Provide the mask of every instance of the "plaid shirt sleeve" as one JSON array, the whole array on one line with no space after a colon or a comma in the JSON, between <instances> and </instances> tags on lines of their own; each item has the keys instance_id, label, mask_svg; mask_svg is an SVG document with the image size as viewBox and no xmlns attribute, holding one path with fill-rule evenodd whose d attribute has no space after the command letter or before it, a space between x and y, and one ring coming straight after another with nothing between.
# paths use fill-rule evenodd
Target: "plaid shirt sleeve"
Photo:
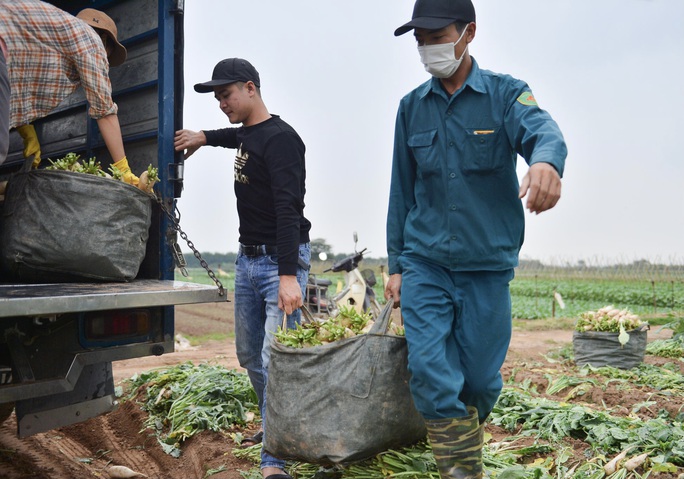
<instances>
[{"instance_id":1,"label":"plaid shirt sleeve","mask_svg":"<svg viewBox=\"0 0 684 479\"><path fill-rule=\"evenodd\" d=\"M49 4L35 0L23 0L19 2L0 2L0 35L6 42L9 54L8 68L12 90L10 127L20 126L47 115L82 85L89 106L88 114L95 119L117 113L117 105L112 101L109 68L104 47L94 29L79 19Z\"/></svg>"},{"instance_id":2,"label":"plaid shirt sleeve","mask_svg":"<svg viewBox=\"0 0 684 479\"><path fill-rule=\"evenodd\" d=\"M116 114L118 110L117 105L113 102L111 93L112 89L109 77L109 65L104 48L100 40L93 29L86 25L87 33L95 36L95 41L94 49L89 48L82 53L73 57L74 65L76 70L79 74L81 86L82 86L89 104L89 114L93 119L98 119L111 114ZM85 41L82 43L87 46L88 42Z\"/></svg>"}]
</instances>

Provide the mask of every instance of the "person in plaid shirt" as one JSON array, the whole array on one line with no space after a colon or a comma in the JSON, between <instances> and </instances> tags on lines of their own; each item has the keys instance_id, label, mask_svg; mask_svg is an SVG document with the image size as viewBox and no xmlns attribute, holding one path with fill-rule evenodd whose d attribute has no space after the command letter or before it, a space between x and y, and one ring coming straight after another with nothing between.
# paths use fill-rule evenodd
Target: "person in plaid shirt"
<instances>
[{"instance_id":1,"label":"person in plaid shirt","mask_svg":"<svg viewBox=\"0 0 684 479\"><path fill-rule=\"evenodd\" d=\"M6 65L7 50L6 46L2 38L0 36L0 165L5 161L9 145L9 101L10 93L9 78Z\"/></svg>"},{"instance_id":2,"label":"person in plaid shirt","mask_svg":"<svg viewBox=\"0 0 684 479\"><path fill-rule=\"evenodd\" d=\"M34 168L40 163L40 147L32 121L47 115L78 88L82 87L89 105L88 115L96 121L115 166L123 173L125 182L136 184L138 179L129 169L117 114L118 108L112 98L112 89L109 77L109 67L120 65L126 59L126 49L118 42L116 26L112 19L102 12L90 8L82 10L76 17L50 4L37 0L16 0L11 2L0 0L0 36L7 46L8 54L6 58L11 90L9 128L16 128L24 140L24 157L34 156Z\"/></svg>"}]
</instances>

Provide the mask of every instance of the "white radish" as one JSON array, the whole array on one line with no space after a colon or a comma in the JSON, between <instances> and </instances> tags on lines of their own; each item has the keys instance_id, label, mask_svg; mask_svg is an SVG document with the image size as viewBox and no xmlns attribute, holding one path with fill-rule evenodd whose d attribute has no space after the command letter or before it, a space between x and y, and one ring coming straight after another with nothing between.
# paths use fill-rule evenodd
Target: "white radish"
<instances>
[{"instance_id":1,"label":"white radish","mask_svg":"<svg viewBox=\"0 0 684 479\"><path fill-rule=\"evenodd\" d=\"M145 171L140 174L138 185L137 184L138 188L142 190L142 191L149 192L149 182L148 175L147 171Z\"/></svg>"},{"instance_id":2,"label":"white radish","mask_svg":"<svg viewBox=\"0 0 684 479\"><path fill-rule=\"evenodd\" d=\"M644 453L637 456L631 458L624 463L624 468L628 471L633 471L644 463L648 457L648 453Z\"/></svg>"},{"instance_id":3,"label":"white radish","mask_svg":"<svg viewBox=\"0 0 684 479\"><path fill-rule=\"evenodd\" d=\"M369 333L374 324L374 321L370 320L368 322L361 331L361 334L365 334Z\"/></svg>"},{"instance_id":4,"label":"white radish","mask_svg":"<svg viewBox=\"0 0 684 479\"><path fill-rule=\"evenodd\" d=\"M138 188L147 193L152 194L154 185L159 179L158 174L158 170L150 165L147 170L144 171L140 174L138 184Z\"/></svg>"},{"instance_id":5,"label":"white radish","mask_svg":"<svg viewBox=\"0 0 684 479\"><path fill-rule=\"evenodd\" d=\"M606 474L610 475L614 473L617 469L618 463L624 459L629 451L633 447L629 447L621 452L617 455L610 461L604 465L604 470Z\"/></svg>"},{"instance_id":6,"label":"white radish","mask_svg":"<svg viewBox=\"0 0 684 479\"><path fill-rule=\"evenodd\" d=\"M139 477L148 477L141 473L135 471L125 466L110 466L107 470L107 472L111 478L116 479L125 479Z\"/></svg>"}]
</instances>

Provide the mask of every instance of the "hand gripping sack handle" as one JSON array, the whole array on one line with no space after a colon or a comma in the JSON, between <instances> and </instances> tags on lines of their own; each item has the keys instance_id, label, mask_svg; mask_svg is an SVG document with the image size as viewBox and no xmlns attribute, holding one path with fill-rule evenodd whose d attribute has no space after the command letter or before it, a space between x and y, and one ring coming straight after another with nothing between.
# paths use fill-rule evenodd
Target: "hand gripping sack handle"
<instances>
[{"instance_id":1,"label":"hand gripping sack handle","mask_svg":"<svg viewBox=\"0 0 684 479\"><path fill-rule=\"evenodd\" d=\"M267 382L264 447L270 453L279 458L324 465L349 463L366 459L386 450L412 444L426 438L425 421L415 408L409 388L409 373L407 367L407 345L404 337L387 334L392 306L390 300L369 333L318 346L299 349L285 346L274 340L271 344L271 355Z\"/></svg>"},{"instance_id":2,"label":"hand gripping sack handle","mask_svg":"<svg viewBox=\"0 0 684 479\"><path fill-rule=\"evenodd\" d=\"M98 281L129 281L135 278L145 255L151 217L151 197L135 187L113 179L68 171L40 169L15 173L8 182L5 200L0 217L0 276L27 282Z\"/></svg>"}]
</instances>

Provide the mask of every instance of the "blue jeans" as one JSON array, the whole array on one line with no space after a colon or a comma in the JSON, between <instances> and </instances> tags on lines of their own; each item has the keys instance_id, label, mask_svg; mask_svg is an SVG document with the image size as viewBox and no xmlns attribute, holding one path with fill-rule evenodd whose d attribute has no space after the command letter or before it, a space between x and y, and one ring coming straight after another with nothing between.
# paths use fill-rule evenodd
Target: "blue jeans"
<instances>
[{"instance_id":1,"label":"blue jeans","mask_svg":"<svg viewBox=\"0 0 684 479\"><path fill-rule=\"evenodd\" d=\"M279 289L278 260L277 255L265 255L250 257L238 252L235 271L235 337L237 357L241 366L246 369L252 385L256 392L262 417L262 424L265 424L267 371L270 355L270 343L279 325L283 324L284 312L278 308L278 293ZM275 458L262 449L261 460L261 468L274 467L284 469L285 461ZM297 273L297 280L304 296L309 270L299 267ZM306 243L299 246L299 257L306 265L310 264L310 244ZM297 310L287 318L287 328L294 328L296 323L300 322L301 312Z\"/></svg>"},{"instance_id":2,"label":"blue jeans","mask_svg":"<svg viewBox=\"0 0 684 479\"><path fill-rule=\"evenodd\" d=\"M511 336L511 306L509 283L513 278L513 270L458 272L412 258L401 257L402 268L401 305L409 353L408 366L411 373L410 388L417 410L427 419L456 418L468 415L467 406L476 407L481 422L489 415L499 396L503 383L500 371L506 356Z\"/></svg>"}]
</instances>

